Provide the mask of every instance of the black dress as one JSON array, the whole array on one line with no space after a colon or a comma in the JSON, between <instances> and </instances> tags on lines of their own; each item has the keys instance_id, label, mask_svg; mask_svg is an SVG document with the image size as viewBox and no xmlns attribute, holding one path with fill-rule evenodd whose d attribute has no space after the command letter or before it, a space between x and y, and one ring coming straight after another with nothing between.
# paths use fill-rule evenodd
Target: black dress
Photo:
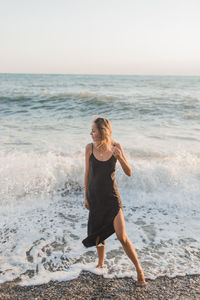
<instances>
[{"instance_id":1,"label":"black dress","mask_svg":"<svg viewBox=\"0 0 200 300\"><path fill-rule=\"evenodd\" d=\"M116 163L117 159L112 155L109 159L105 161L101 161L96 158L93 153L93 143L92 146L92 152L89 159L90 164L87 191L87 198L89 206L88 231L87 229L88 237L82 241L85 247L89 247L96 246L96 241L97 239L97 244L104 243L103 241L115 232L113 224L114 219L117 214L122 206L121 201L116 182L115 177L115 173Z\"/></svg>"}]
</instances>

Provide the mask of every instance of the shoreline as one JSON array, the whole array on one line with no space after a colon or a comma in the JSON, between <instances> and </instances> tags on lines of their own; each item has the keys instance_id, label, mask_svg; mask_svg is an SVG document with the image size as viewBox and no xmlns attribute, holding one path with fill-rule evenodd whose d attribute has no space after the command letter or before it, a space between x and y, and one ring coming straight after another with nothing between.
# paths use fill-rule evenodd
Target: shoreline
<instances>
[{"instance_id":1,"label":"shoreline","mask_svg":"<svg viewBox=\"0 0 200 300\"><path fill-rule=\"evenodd\" d=\"M178 276L171 278L164 276L157 277L155 280L150 279L146 279L147 285L144 287L136 287L136 281L130 277L118 278L105 278L101 275L97 275L87 271L82 271L77 278L67 281L51 281L44 284L31 286L20 286L15 281L7 282L0 284L0 300L9 299L9 300L20 299L50 299L54 300L61 299L85 299L89 300L102 299L110 299L123 300L127 299L146 300L155 299L176 300L196 300L200 299L200 275L192 275Z\"/></svg>"}]
</instances>

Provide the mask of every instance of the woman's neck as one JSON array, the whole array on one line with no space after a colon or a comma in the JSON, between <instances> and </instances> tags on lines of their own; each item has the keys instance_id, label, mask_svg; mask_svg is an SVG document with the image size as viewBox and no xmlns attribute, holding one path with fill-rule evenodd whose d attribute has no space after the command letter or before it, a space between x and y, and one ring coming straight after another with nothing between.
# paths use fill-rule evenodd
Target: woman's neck
<instances>
[{"instance_id":1,"label":"woman's neck","mask_svg":"<svg viewBox=\"0 0 200 300\"><path fill-rule=\"evenodd\" d=\"M107 144L101 144L101 142L95 142L95 147L99 150L104 152L112 150L111 149L111 147Z\"/></svg>"}]
</instances>

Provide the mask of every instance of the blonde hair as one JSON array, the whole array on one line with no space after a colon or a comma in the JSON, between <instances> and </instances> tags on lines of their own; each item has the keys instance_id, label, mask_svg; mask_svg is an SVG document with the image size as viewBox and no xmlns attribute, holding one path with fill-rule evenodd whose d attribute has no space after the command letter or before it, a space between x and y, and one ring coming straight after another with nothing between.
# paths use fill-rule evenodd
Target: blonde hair
<instances>
[{"instance_id":1,"label":"blonde hair","mask_svg":"<svg viewBox=\"0 0 200 300\"><path fill-rule=\"evenodd\" d=\"M98 148L104 145L111 147L111 145L115 142L112 139L112 129L111 122L107 119L103 117L96 117L93 119L93 123L95 124L99 131L101 136L101 141L99 145L98 144Z\"/></svg>"}]
</instances>

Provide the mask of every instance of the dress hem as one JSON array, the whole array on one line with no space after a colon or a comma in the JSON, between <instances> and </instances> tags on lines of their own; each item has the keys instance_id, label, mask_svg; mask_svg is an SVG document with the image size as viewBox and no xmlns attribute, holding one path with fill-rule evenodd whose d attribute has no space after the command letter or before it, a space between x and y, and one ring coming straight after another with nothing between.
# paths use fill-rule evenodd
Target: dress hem
<instances>
[{"instance_id":1,"label":"dress hem","mask_svg":"<svg viewBox=\"0 0 200 300\"><path fill-rule=\"evenodd\" d=\"M98 232L94 233L94 234L89 236L82 241L83 245L87 248L91 247L96 246L96 241L96 240L99 235L99 242L97 244L98 245L104 241L106 239L112 235L115 231L113 223L115 218L118 214L121 208L122 207L119 207L117 212L113 218L111 223L107 225Z\"/></svg>"}]
</instances>

